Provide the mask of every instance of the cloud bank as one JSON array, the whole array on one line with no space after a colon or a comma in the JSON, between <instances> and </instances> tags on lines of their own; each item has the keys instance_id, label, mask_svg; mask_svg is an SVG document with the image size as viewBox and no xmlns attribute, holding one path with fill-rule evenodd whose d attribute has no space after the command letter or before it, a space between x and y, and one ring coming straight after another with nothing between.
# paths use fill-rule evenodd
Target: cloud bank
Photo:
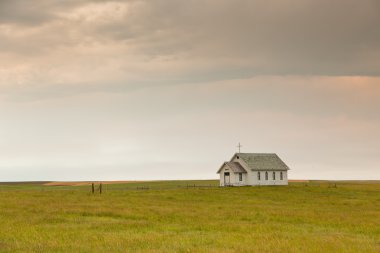
<instances>
[{"instance_id":1,"label":"cloud bank","mask_svg":"<svg viewBox=\"0 0 380 253\"><path fill-rule=\"evenodd\" d=\"M137 0L125 1L21 1L2 0L0 5L0 177L5 180L49 179L130 179L203 178L215 177L216 167L233 153L235 144L241 140L246 152L278 152L294 169L290 174L295 178L379 178L380 80L380 4L377 0L315 1L288 0L280 1L212 1Z\"/></svg>"}]
</instances>

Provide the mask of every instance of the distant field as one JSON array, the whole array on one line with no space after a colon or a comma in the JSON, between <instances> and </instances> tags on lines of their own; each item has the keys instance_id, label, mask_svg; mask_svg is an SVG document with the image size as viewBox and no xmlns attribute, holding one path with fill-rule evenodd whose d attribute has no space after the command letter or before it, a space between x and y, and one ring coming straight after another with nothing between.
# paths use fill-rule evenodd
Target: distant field
<instances>
[{"instance_id":1,"label":"distant field","mask_svg":"<svg viewBox=\"0 0 380 253\"><path fill-rule=\"evenodd\" d=\"M380 252L380 181L374 181L304 181L292 182L289 186L261 187L239 187L218 188L218 181L212 180L195 181L120 182L102 185L105 193L92 195L89 182L53 183L48 182L0 183L0 252Z\"/></svg>"}]
</instances>

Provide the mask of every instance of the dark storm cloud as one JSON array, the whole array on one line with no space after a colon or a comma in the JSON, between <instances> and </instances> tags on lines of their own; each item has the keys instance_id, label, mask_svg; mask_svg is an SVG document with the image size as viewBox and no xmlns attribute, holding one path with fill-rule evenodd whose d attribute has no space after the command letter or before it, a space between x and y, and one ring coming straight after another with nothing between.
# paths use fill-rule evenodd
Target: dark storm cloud
<instances>
[{"instance_id":1,"label":"dark storm cloud","mask_svg":"<svg viewBox=\"0 0 380 253\"><path fill-rule=\"evenodd\" d=\"M200 59L206 62L223 61L226 69L236 66L244 67L253 74L281 74L348 75L378 75L380 67L378 59L380 55L380 5L378 1L309 1L290 0L273 3L269 1L190 1L186 2L172 1L144 1L132 6L130 13L122 22L97 27L97 32L109 38L138 44L138 48L143 54L153 56L182 54L186 57Z\"/></svg>"},{"instance_id":2,"label":"dark storm cloud","mask_svg":"<svg viewBox=\"0 0 380 253\"><path fill-rule=\"evenodd\" d=\"M139 1L0 1L0 22L12 25L5 33L0 34L3 40L2 47L8 52L27 54L26 51L40 52L42 48L50 50L50 55L55 53L52 49L62 46L73 47L80 45L103 45L105 49L118 45L120 51L103 57L113 57L113 54L122 55L127 59L132 54L143 61L154 61L161 57L169 57L163 64L176 64L181 61L184 77L202 75L202 71L215 78L223 73L227 77L241 77L261 74L340 75L380 75L380 69L380 9L380 3L375 0L356 1L352 0L332 0L308 1L302 0L268 1L223 0L213 1L177 1L171 0ZM31 31L18 25L33 26L36 30ZM28 41L29 45L22 46L21 41Z\"/></svg>"},{"instance_id":3,"label":"dark storm cloud","mask_svg":"<svg viewBox=\"0 0 380 253\"><path fill-rule=\"evenodd\" d=\"M0 0L0 24L17 24L27 26L31 26L40 25L44 23L48 22L57 18L55 14L56 11L70 11L71 9L89 2L97 2L99 1L83 0L37 0L33 1L25 0Z\"/></svg>"},{"instance_id":4,"label":"dark storm cloud","mask_svg":"<svg viewBox=\"0 0 380 253\"><path fill-rule=\"evenodd\" d=\"M47 11L43 8L47 6L41 1L29 1L20 1L4 0L0 0L0 23L4 24L9 23L13 23L29 25L34 25L39 24L52 18L52 17L48 10Z\"/></svg>"}]
</instances>

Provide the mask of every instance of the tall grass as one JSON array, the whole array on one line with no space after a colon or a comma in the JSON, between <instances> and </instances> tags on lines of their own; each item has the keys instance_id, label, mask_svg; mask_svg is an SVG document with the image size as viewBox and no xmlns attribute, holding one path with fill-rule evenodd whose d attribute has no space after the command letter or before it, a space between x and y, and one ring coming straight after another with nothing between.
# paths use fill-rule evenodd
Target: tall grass
<instances>
[{"instance_id":1,"label":"tall grass","mask_svg":"<svg viewBox=\"0 0 380 253\"><path fill-rule=\"evenodd\" d=\"M107 185L105 193L92 195L88 186L74 187L48 187L40 185L12 185L0 186L0 252L380 252L380 183L369 183L337 182L336 188L329 182L298 183L283 187L242 187L220 188L216 187L186 188L187 185L217 186L217 181L163 181L159 182ZM136 190L143 186L150 190Z\"/></svg>"}]
</instances>

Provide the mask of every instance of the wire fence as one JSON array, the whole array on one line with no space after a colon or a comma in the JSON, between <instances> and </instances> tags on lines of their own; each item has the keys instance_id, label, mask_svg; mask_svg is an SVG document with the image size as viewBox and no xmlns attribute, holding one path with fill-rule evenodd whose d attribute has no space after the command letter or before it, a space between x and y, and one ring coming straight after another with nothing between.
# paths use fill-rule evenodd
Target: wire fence
<instances>
[{"instance_id":1,"label":"wire fence","mask_svg":"<svg viewBox=\"0 0 380 253\"><path fill-rule=\"evenodd\" d=\"M127 191L137 191L160 190L183 189L204 189L227 188L219 185L219 180L199 180L197 181L154 181L148 182L116 183L104 182L106 183L99 182L93 183L89 182L83 185L72 185L66 184L50 186L52 185L46 185L45 182L38 182L26 184L7 183L5 184L0 183L0 191L22 191L26 190L49 191L82 191L94 194L100 194L108 192ZM287 187L312 187L335 188L341 187L343 185L335 182L321 181L311 181L307 182L290 183ZM267 186L254 186L257 187L269 187Z\"/></svg>"}]
</instances>

